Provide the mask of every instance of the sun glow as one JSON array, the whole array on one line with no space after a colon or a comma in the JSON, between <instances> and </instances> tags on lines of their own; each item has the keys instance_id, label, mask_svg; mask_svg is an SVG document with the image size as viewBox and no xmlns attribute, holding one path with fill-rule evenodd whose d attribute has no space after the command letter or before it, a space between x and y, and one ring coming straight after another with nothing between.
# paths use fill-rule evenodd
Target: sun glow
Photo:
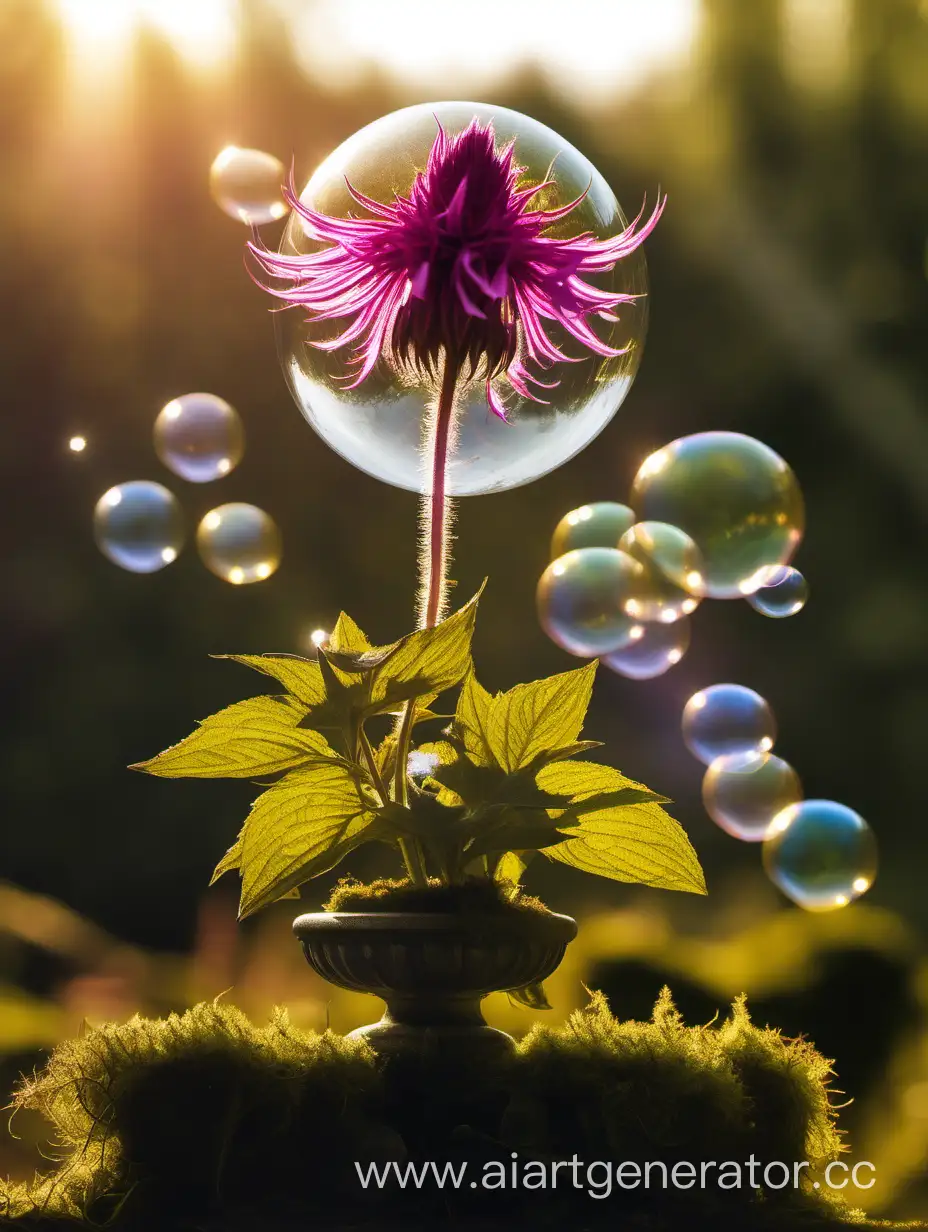
<instances>
[{"instance_id":1,"label":"sun glow","mask_svg":"<svg viewBox=\"0 0 928 1232\"><path fill-rule=\"evenodd\" d=\"M234 51L236 36L236 7L232 0L58 0L59 16L68 37L69 53L73 60L99 69L126 59L140 30L149 30L162 35L184 60L197 68L212 68L226 62Z\"/></svg>"}]
</instances>

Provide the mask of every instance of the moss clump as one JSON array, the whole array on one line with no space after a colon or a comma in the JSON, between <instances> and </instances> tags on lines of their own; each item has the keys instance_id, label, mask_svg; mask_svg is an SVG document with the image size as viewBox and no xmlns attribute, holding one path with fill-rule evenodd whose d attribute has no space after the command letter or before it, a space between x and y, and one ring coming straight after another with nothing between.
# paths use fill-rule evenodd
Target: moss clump
<instances>
[{"instance_id":1,"label":"moss clump","mask_svg":"<svg viewBox=\"0 0 928 1232\"><path fill-rule=\"evenodd\" d=\"M407 879L379 879L366 884L351 878L343 878L338 882L324 906L326 912L415 912L488 913L513 910L550 914L548 908L537 898L524 894L521 888L509 882L495 882L474 878L455 885L449 885L432 878L426 886L417 886Z\"/></svg>"},{"instance_id":2,"label":"moss clump","mask_svg":"<svg viewBox=\"0 0 928 1232\"><path fill-rule=\"evenodd\" d=\"M293 1029L283 1011L261 1029L228 1005L202 1005L181 1016L104 1027L59 1046L43 1072L25 1083L15 1102L42 1112L55 1126L63 1155L58 1170L28 1186L0 1187L0 1223L35 1229L84 1222L119 1229L279 1229L507 1227L662 1230L783 1229L841 1226L860 1221L812 1189L757 1192L747 1182L739 1189L618 1189L598 1202L568 1183L547 1189L402 1186L394 1179L382 1187L360 1185L354 1165L467 1162L470 1177L479 1177L488 1161L534 1160L661 1161L666 1165L728 1160L806 1160L818 1168L842 1150L828 1091L829 1064L808 1044L753 1027L742 1001L720 1026L686 1027L665 991L650 1022L619 1022L598 995L562 1029L535 1027L508 1060L491 1072L445 1073L433 1063L405 1068L400 1083L363 1043Z\"/></svg>"}]
</instances>

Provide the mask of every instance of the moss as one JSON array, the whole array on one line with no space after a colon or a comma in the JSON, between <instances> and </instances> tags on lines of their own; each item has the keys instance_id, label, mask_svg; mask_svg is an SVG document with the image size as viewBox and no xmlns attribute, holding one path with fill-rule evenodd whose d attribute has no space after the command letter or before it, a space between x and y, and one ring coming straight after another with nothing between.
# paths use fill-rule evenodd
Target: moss
<instances>
[{"instance_id":1,"label":"moss","mask_svg":"<svg viewBox=\"0 0 928 1232\"><path fill-rule=\"evenodd\" d=\"M0 1222L35 1231L83 1222L120 1228L280 1230L456 1226L489 1229L530 1223L535 1228L664 1230L775 1229L845 1226L854 1217L813 1190L758 1194L753 1190L619 1191L598 1202L568 1186L553 1191L411 1188L362 1189L353 1162L464 1161L477 1176L486 1160L582 1160L677 1161L805 1159L818 1166L842 1150L828 1089L829 1065L811 1046L753 1026L742 1001L720 1025L685 1027L666 990L648 1023L618 1021L598 994L561 1029L535 1027L508 1060L491 1073L456 1064L452 1073L427 1065L404 1069L401 1081L362 1042L295 1030L282 1011L260 1029L229 1005L201 1005L183 1015L96 1029L57 1048L45 1069L22 1086L15 1103L41 1111L55 1127L62 1151L59 1168L28 1186L0 1186Z\"/></svg>"},{"instance_id":2,"label":"moss","mask_svg":"<svg viewBox=\"0 0 928 1232\"><path fill-rule=\"evenodd\" d=\"M417 886L407 879L396 880L382 879L367 883L344 877L338 882L324 906L325 911L368 912L446 912L485 913L515 909L550 914L547 907L537 898L524 894L520 888L508 882L495 882L474 878L457 885L449 885L432 878L427 886Z\"/></svg>"}]
</instances>

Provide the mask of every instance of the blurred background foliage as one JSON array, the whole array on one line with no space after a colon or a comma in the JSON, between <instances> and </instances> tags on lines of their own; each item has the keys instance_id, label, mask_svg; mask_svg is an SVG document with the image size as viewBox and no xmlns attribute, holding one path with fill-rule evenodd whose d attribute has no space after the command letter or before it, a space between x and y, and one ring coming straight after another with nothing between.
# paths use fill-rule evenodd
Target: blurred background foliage
<instances>
[{"instance_id":1,"label":"blurred background foliage","mask_svg":"<svg viewBox=\"0 0 928 1232\"><path fill-rule=\"evenodd\" d=\"M437 97L473 97L530 112L579 146L610 180L627 212L660 183L671 203L648 248L652 330L636 388L610 427L576 460L529 488L461 503L454 575L467 595L490 575L474 647L482 680L495 689L572 665L538 630L533 597L554 523L584 501L624 498L641 458L679 434L720 427L755 434L787 457L805 490L809 528L797 562L813 586L807 611L776 625L739 603L706 604L695 616L692 650L667 676L639 684L602 673L587 726L617 766L670 796L705 865L711 895L703 901L586 880L560 867L531 870L529 888L583 920L580 938L550 988L558 1019L584 998L581 981L606 989L618 1015L645 1015L666 979L690 1022L706 1020L744 989L757 1019L812 1037L835 1062L855 1156L878 1164L878 1185L865 1196L869 1210L928 1218L928 987L924 751L928 726L928 431L925 353L928 84L928 7L913 0L598 0L435 3L405 0L0 0L0 359L5 420L0 439L2 738L0 742L0 1051L4 1089L80 1022L167 1011L222 992L258 1018L283 1001L303 1025L346 1028L373 1017L375 1006L318 983L288 936L291 908L236 926L234 886L203 887L248 807L247 784L159 782L122 769L177 739L200 717L244 695L249 681L212 651L308 651L310 630L330 627L342 607L383 642L409 628L415 563L415 498L354 472L313 435L291 403L278 368L266 303L242 271L243 228L217 211L206 192L209 162L229 142L294 159L299 181L344 137L386 110ZM807 796L839 798L871 821L882 848L881 876L864 903L823 918L786 907L761 875L758 851L719 832L701 810L699 769L680 741L679 712L696 688L731 679L764 693L779 716L778 751L798 768ZM284 530L284 564L270 581L236 589L206 572L192 549L155 577L121 573L93 547L92 504L109 485L136 477L165 481L180 494L190 526L217 502L246 499L269 510ZM201 489L169 479L151 449L152 419L167 399L208 388L240 409L249 441L244 463L219 485ZM42 1128L20 1118L0 1144L0 1169L25 1174L43 1149ZM494 1023L521 1031L531 1017L500 999L490 1007ZM364 856L351 870L363 876L391 871ZM89 441L81 455L67 451L75 432Z\"/></svg>"}]
</instances>

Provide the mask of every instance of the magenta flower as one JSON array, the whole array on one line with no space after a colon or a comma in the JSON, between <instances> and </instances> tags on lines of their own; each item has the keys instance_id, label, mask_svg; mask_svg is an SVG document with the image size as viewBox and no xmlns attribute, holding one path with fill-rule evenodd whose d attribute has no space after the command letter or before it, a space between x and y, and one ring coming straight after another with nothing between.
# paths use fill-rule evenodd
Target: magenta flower
<instances>
[{"instance_id":1,"label":"magenta flower","mask_svg":"<svg viewBox=\"0 0 928 1232\"><path fill-rule=\"evenodd\" d=\"M546 229L575 210L584 196L552 210L531 209L530 201L553 182L518 188L524 169L515 163L512 143L497 149L492 123L483 127L475 118L463 132L449 138L440 126L424 172L417 173L408 197L397 196L392 204L381 204L348 187L352 196L372 218L332 218L301 204L291 183L284 196L304 222L307 236L330 245L312 254L282 255L254 243L248 246L265 272L289 286L265 288L287 304L305 308L312 320L347 319L348 325L337 337L312 344L326 351L354 344L350 389L362 383L381 357L434 378L444 354L447 379L484 377L489 408L504 421L507 412L492 382L502 376L520 396L543 402L529 387L555 388L526 366L544 370L559 362L579 362L556 347L546 332L546 322L555 322L592 352L605 358L622 354L594 334L588 317L616 321L615 310L636 297L602 290L585 281L583 275L608 271L643 242L660 219L664 198L640 227L643 211L620 235L601 241L588 232L565 240L544 235Z\"/></svg>"}]
</instances>

